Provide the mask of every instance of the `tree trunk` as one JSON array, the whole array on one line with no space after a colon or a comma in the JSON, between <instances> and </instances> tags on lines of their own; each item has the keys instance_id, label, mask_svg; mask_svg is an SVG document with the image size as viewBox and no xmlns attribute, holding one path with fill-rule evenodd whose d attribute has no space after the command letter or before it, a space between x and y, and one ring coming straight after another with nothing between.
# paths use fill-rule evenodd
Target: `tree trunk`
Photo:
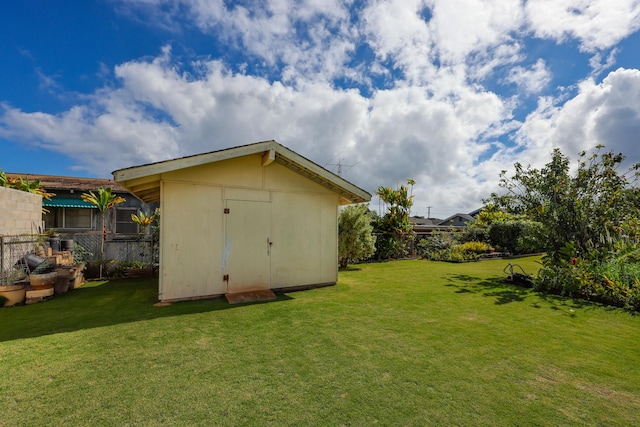
<instances>
[{"instance_id":1,"label":"tree trunk","mask_svg":"<svg viewBox=\"0 0 640 427\"><path fill-rule=\"evenodd\" d=\"M99 274L99 278L102 279L103 275L103 267L104 249L104 245L106 238L106 230L104 222L105 220L105 216L104 211L101 216L101 226L102 224L101 231L102 231L101 236L100 257Z\"/></svg>"}]
</instances>

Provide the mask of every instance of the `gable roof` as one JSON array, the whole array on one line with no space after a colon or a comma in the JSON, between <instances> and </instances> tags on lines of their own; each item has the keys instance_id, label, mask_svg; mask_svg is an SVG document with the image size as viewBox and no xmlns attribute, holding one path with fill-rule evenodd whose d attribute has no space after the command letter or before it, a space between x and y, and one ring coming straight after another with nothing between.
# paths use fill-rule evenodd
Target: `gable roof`
<instances>
[{"instance_id":1,"label":"gable roof","mask_svg":"<svg viewBox=\"0 0 640 427\"><path fill-rule=\"evenodd\" d=\"M120 183L138 198L147 203L160 201L160 184L161 174L181 169L223 161L249 155L263 154L263 165L266 166L272 162L276 162L338 194L348 203L360 203L370 201L371 197L369 193L280 144L275 141L271 140L236 147L164 161L126 168L114 171L113 175L116 182Z\"/></svg>"},{"instance_id":2,"label":"gable roof","mask_svg":"<svg viewBox=\"0 0 640 427\"><path fill-rule=\"evenodd\" d=\"M435 225L439 224L442 220L437 218L428 218L410 217L409 219L411 223L412 223L417 226L430 225Z\"/></svg>"},{"instance_id":3,"label":"gable roof","mask_svg":"<svg viewBox=\"0 0 640 427\"><path fill-rule=\"evenodd\" d=\"M469 212L469 215L475 218L477 218L478 214L484 209L485 209L485 206L483 206L471 212Z\"/></svg>"},{"instance_id":4,"label":"gable roof","mask_svg":"<svg viewBox=\"0 0 640 427\"><path fill-rule=\"evenodd\" d=\"M441 221L439 224L445 224L449 222L458 218L463 222L474 221L475 219L474 217L468 214L462 213L457 213Z\"/></svg>"}]
</instances>

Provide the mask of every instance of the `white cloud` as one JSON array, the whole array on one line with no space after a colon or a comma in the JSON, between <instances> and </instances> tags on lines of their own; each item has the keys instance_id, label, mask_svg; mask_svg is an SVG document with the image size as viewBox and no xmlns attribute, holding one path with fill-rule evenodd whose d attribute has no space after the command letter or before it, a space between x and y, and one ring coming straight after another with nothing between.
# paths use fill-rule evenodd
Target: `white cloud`
<instances>
[{"instance_id":1,"label":"white cloud","mask_svg":"<svg viewBox=\"0 0 640 427\"><path fill-rule=\"evenodd\" d=\"M591 77L579 84L577 95L561 105L556 105L551 97L543 99L536 110L530 114L522 127L518 132L518 140L529 153L536 151L541 156L550 152L553 147L559 147L568 155L574 156L582 150L588 150L599 144L605 145L610 150L624 153L630 161L637 162L640 158L640 146L637 142L637 138L640 133L640 69L618 69L607 76L601 83L596 83Z\"/></svg>"},{"instance_id":2,"label":"white cloud","mask_svg":"<svg viewBox=\"0 0 640 427\"><path fill-rule=\"evenodd\" d=\"M162 160L177 153L176 130L166 123L150 121L135 105L128 104L117 90L90 106L77 106L61 114L27 113L6 105L2 106L4 111L0 119L0 137L25 141L29 144L63 154L78 162L81 166L77 168L99 176L107 176L115 164L130 166L132 160L145 158L149 161Z\"/></svg>"},{"instance_id":3,"label":"white cloud","mask_svg":"<svg viewBox=\"0 0 640 427\"><path fill-rule=\"evenodd\" d=\"M564 42L570 38L578 40L583 51L592 53L612 47L626 37L640 28L640 2L636 0L528 0L525 5L525 9L532 28L537 37L553 39L560 43Z\"/></svg>"},{"instance_id":4,"label":"white cloud","mask_svg":"<svg viewBox=\"0 0 640 427\"><path fill-rule=\"evenodd\" d=\"M231 49L243 51L276 72L281 71L281 76L294 82L298 77L315 75L327 79L343 76L344 65L353 51L357 33L350 23L349 4L338 0L304 0L271 0L250 3L246 6L240 3L227 6L222 0L209 1L189 0L123 0L123 5L130 15L138 11L151 20L158 20L162 23L173 21L195 26L204 33L219 38L221 43L228 44Z\"/></svg>"},{"instance_id":5,"label":"white cloud","mask_svg":"<svg viewBox=\"0 0 640 427\"><path fill-rule=\"evenodd\" d=\"M619 49L612 49L605 55L606 52L597 52L590 58L589 63L592 69L592 75L596 76L605 70L609 69L615 65L616 61L616 56L619 52Z\"/></svg>"},{"instance_id":6,"label":"white cloud","mask_svg":"<svg viewBox=\"0 0 640 427\"><path fill-rule=\"evenodd\" d=\"M429 25L434 35L442 62L447 63L457 63L464 62L473 52L488 53L495 47L514 43L513 33L519 30L523 23L523 12L519 1L507 0L492 0L488 1L474 0L435 0L431 2L433 10L433 18Z\"/></svg>"},{"instance_id":7,"label":"white cloud","mask_svg":"<svg viewBox=\"0 0 640 427\"><path fill-rule=\"evenodd\" d=\"M389 185L412 176L419 183L415 191L439 203L452 202L449 186L455 186L459 178L470 180L469 171L477 157L487 147L476 143L477 138L490 127L500 123L504 113L502 103L495 94L468 89L459 92L455 98L434 100L423 87L405 87L376 92L370 100L352 90L338 90L323 82L303 81L295 88L258 77L230 73L219 61L200 62L196 68L202 71L198 76L182 73L171 60L169 50L165 49L159 57L145 61L131 61L116 67L115 73L121 83L119 88L96 91L90 104L74 108L62 114L26 113L7 106L1 120L2 135L36 142L52 150L64 153L103 176L119 168L273 138L322 165L338 157L348 164L359 163L344 176L371 191L381 185ZM459 195L459 203L469 203L468 196Z\"/></svg>"},{"instance_id":8,"label":"white cloud","mask_svg":"<svg viewBox=\"0 0 640 427\"><path fill-rule=\"evenodd\" d=\"M548 85L551 80L552 76L543 59L538 59L532 67L528 69L521 66L517 66L512 68L505 79L506 82L516 84L525 94L539 94Z\"/></svg>"},{"instance_id":9,"label":"white cloud","mask_svg":"<svg viewBox=\"0 0 640 427\"><path fill-rule=\"evenodd\" d=\"M547 160L552 147L560 146L570 155L601 142L636 159L640 156L633 137L640 132L640 75L638 70L617 70L598 83L595 72L614 65L616 43L638 28L638 2L548 2L540 0L405 0L371 1L350 10L356 1L270 0L243 7L239 2L229 7L224 1L170 0L132 0L118 2L122 11L176 32L197 29L241 59L240 65L226 63L220 58L175 58L169 45L155 58L135 58L114 66L115 80L96 90L74 106L60 113L29 112L4 104L0 110L0 136L64 153L101 177L119 168L270 139L275 139L321 165L336 159L353 166L343 176L371 192L380 185L392 186L409 178L416 179L416 213L425 214L428 205L440 216L473 210L495 189L499 172L517 161L535 164ZM545 60L527 57L526 38L532 34L561 42L576 39L583 50L592 53L593 75L579 84L576 94L567 99L552 95L538 99L538 106L522 124L512 119L514 109L552 86L553 78ZM517 84L522 93L507 99L483 87L485 80L499 79L497 72L507 68L511 70L500 83ZM335 81L341 77L364 85L369 91L341 88ZM368 47L374 56L365 60L353 56L358 48ZM514 144L507 137L516 130Z\"/></svg>"}]
</instances>

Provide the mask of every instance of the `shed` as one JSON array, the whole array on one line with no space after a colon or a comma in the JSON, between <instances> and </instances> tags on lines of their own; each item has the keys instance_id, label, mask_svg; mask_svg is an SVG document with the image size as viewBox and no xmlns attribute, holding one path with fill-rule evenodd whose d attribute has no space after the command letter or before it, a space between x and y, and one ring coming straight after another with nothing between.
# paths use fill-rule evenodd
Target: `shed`
<instances>
[{"instance_id":1,"label":"shed","mask_svg":"<svg viewBox=\"0 0 640 427\"><path fill-rule=\"evenodd\" d=\"M337 224L339 206L370 201L369 193L274 141L265 141L238 147L113 171L114 179L145 203L160 202L160 248L159 301L172 301L201 298L263 290L289 290L336 284L338 275L338 245Z\"/></svg>"}]
</instances>

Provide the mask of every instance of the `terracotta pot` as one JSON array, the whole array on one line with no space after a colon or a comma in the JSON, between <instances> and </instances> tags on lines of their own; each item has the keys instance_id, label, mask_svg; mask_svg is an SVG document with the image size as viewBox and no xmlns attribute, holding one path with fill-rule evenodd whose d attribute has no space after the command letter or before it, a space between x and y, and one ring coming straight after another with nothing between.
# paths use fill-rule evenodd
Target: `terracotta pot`
<instances>
[{"instance_id":1,"label":"terracotta pot","mask_svg":"<svg viewBox=\"0 0 640 427\"><path fill-rule=\"evenodd\" d=\"M57 277L57 273L55 272L40 274L32 274L29 276L30 282L31 287L36 290L45 289L49 289L53 288Z\"/></svg>"},{"instance_id":2,"label":"terracotta pot","mask_svg":"<svg viewBox=\"0 0 640 427\"><path fill-rule=\"evenodd\" d=\"M70 288L70 285L73 283L74 279L64 278L58 277L55 282L54 287L54 292L57 296L58 295L68 292Z\"/></svg>"},{"instance_id":3,"label":"terracotta pot","mask_svg":"<svg viewBox=\"0 0 640 427\"><path fill-rule=\"evenodd\" d=\"M5 298L3 306L6 307L11 306L22 303L24 301L26 292L26 288L24 284L11 284L13 285L0 286L0 296Z\"/></svg>"}]
</instances>

